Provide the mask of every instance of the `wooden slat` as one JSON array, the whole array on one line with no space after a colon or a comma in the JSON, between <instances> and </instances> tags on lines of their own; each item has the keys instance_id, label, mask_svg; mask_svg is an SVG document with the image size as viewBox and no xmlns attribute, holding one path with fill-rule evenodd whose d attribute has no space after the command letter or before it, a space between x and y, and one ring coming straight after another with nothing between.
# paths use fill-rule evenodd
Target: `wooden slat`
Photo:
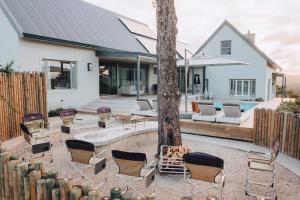
<instances>
[{"instance_id":1,"label":"wooden slat","mask_svg":"<svg viewBox=\"0 0 300 200\"><path fill-rule=\"evenodd\" d=\"M252 128L240 127L232 125L222 124L211 123L201 122L196 122L184 120L180 121L181 130L182 132L195 134L204 135L226 138L235 139L253 142L253 133Z\"/></svg>"},{"instance_id":2,"label":"wooden slat","mask_svg":"<svg viewBox=\"0 0 300 200\"><path fill-rule=\"evenodd\" d=\"M0 73L0 105L1 109L0 116L0 139L4 141L14 137L20 136L21 132L19 125L21 121L21 117L26 113L35 112L39 112L43 114L47 121L47 94L46 81L44 81L44 74L42 73L17 72L9 75L8 74Z\"/></svg>"}]
</instances>

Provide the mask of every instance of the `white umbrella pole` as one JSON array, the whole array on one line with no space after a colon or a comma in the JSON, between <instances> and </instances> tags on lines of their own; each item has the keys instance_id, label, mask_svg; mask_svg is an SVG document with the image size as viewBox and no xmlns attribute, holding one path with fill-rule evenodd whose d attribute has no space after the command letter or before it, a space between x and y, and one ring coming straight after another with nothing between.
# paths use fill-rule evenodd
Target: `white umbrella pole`
<instances>
[{"instance_id":1,"label":"white umbrella pole","mask_svg":"<svg viewBox=\"0 0 300 200\"><path fill-rule=\"evenodd\" d=\"M188 68L187 53L187 49L185 49L185 112L187 112L187 87L188 89L187 84L188 72Z\"/></svg>"}]
</instances>

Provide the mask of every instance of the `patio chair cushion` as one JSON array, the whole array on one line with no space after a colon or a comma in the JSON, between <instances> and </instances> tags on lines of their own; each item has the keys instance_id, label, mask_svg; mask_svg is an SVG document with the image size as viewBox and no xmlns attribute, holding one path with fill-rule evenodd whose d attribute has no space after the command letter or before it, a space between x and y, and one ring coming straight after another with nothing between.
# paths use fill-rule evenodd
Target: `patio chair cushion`
<instances>
[{"instance_id":1,"label":"patio chair cushion","mask_svg":"<svg viewBox=\"0 0 300 200\"><path fill-rule=\"evenodd\" d=\"M22 121L23 123L37 120L43 120L43 115L40 113L29 113L31 114L26 114L22 117Z\"/></svg>"},{"instance_id":2,"label":"patio chair cushion","mask_svg":"<svg viewBox=\"0 0 300 200\"><path fill-rule=\"evenodd\" d=\"M142 168L145 166L146 162L146 155L143 153L136 153L113 150L112 153L112 155L117 164L119 168L119 173L122 174L131 176L140 177Z\"/></svg>"},{"instance_id":3,"label":"patio chair cushion","mask_svg":"<svg viewBox=\"0 0 300 200\"><path fill-rule=\"evenodd\" d=\"M266 162L261 162L252 160L251 159L248 163L249 168L251 169L263 171L267 171L272 172L274 168L275 167L271 164Z\"/></svg>"},{"instance_id":4,"label":"patio chair cushion","mask_svg":"<svg viewBox=\"0 0 300 200\"><path fill-rule=\"evenodd\" d=\"M97 114L104 113L111 113L111 109L108 107L101 107L97 109Z\"/></svg>"},{"instance_id":5,"label":"patio chair cushion","mask_svg":"<svg viewBox=\"0 0 300 200\"><path fill-rule=\"evenodd\" d=\"M187 169L190 171L191 177L191 178L204 181L215 183L215 178L222 170L224 166L224 161L221 159L217 157L208 154L197 152L193 152L195 153L184 154L183 159L186 164Z\"/></svg>"},{"instance_id":6,"label":"patio chair cushion","mask_svg":"<svg viewBox=\"0 0 300 200\"><path fill-rule=\"evenodd\" d=\"M201 113L200 112L199 104L196 102L192 102L192 111L197 113Z\"/></svg>"},{"instance_id":7,"label":"patio chair cushion","mask_svg":"<svg viewBox=\"0 0 300 200\"><path fill-rule=\"evenodd\" d=\"M274 144L272 148L272 161L274 161L276 159L279 152L280 144L278 139L277 139Z\"/></svg>"},{"instance_id":8,"label":"patio chair cushion","mask_svg":"<svg viewBox=\"0 0 300 200\"><path fill-rule=\"evenodd\" d=\"M39 113L31 113L29 114L25 114L22 118L22 124L26 127L28 132L25 133L30 133L39 131L40 129L44 128L44 124L43 115Z\"/></svg>"},{"instance_id":9,"label":"patio chair cushion","mask_svg":"<svg viewBox=\"0 0 300 200\"><path fill-rule=\"evenodd\" d=\"M112 150L112 155L114 158L127 160L136 161L142 161L146 162L147 160L146 158L146 154L144 153L140 153L128 152L116 150Z\"/></svg>"},{"instance_id":10,"label":"patio chair cushion","mask_svg":"<svg viewBox=\"0 0 300 200\"><path fill-rule=\"evenodd\" d=\"M95 146L91 143L79 140L66 140L66 145L70 153L71 153L72 161L85 164L89 164L89 162L91 158L94 154L95 150Z\"/></svg>"},{"instance_id":11,"label":"patio chair cushion","mask_svg":"<svg viewBox=\"0 0 300 200\"><path fill-rule=\"evenodd\" d=\"M240 105L238 104L225 104L224 102L223 107L223 108L225 116L226 117L238 118L241 117L241 112Z\"/></svg>"},{"instance_id":12,"label":"patio chair cushion","mask_svg":"<svg viewBox=\"0 0 300 200\"><path fill-rule=\"evenodd\" d=\"M60 117L63 123L63 125L68 125L72 124L75 118L77 111L74 109L66 109L64 110L59 113L60 115Z\"/></svg>"},{"instance_id":13,"label":"patio chair cushion","mask_svg":"<svg viewBox=\"0 0 300 200\"><path fill-rule=\"evenodd\" d=\"M201 115L210 116L216 115L216 111L214 106L213 103L199 103L201 114Z\"/></svg>"},{"instance_id":14,"label":"patio chair cushion","mask_svg":"<svg viewBox=\"0 0 300 200\"><path fill-rule=\"evenodd\" d=\"M95 147L94 144L84 141L80 140L66 140L66 144L67 148L72 149L79 149L87 151L95 151Z\"/></svg>"},{"instance_id":15,"label":"patio chair cushion","mask_svg":"<svg viewBox=\"0 0 300 200\"><path fill-rule=\"evenodd\" d=\"M184 155L183 158L184 162L192 164L201 165L209 166L214 167L223 168L224 166L224 162L222 159L212 155L200 152L192 152L194 153L189 153Z\"/></svg>"}]
</instances>

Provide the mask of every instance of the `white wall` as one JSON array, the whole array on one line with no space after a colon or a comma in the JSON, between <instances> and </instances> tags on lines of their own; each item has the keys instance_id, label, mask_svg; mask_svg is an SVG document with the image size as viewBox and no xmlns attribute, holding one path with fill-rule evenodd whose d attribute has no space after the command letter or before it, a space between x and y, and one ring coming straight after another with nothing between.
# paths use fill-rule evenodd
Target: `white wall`
<instances>
[{"instance_id":1,"label":"white wall","mask_svg":"<svg viewBox=\"0 0 300 200\"><path fill-rule=\"evenodd\" d=\"M72 61L77 61L77 89L64 89L48 90L48 104L49 110L57 107L61 107L68 108L66 107L78 108L83 106L99 98L99 78L98 73L99 59L95 55L95 50L90 50L50 44L37 42L21 39L20 42L20 46L18 54L19 56L19 62L22 67L20 70L23 71L43 71L42 59L50 59ZM87 70L87 63L92 63L93 71L89 72Z\"/></svg>"},{"instance_id":2,"label":"white wall","mask_svg":"<svg viewBox=\"0 0 300 200\"><path fill-rule=\"evenodd\" d=\"M231 40L232 44L231 55L223 55L222 57L250 63L249 65L215 66L208 66L206 69L206 76L209 80L209 92L213 92L215 98L225 98L233 99L231 98L242 99L239 97L231 97L229 94L229 79L256 79L256 98L261 97L266 100L267 96L267 74L266 60L259 54L246 42L236 33L232 29L225 25L206 45L203 49L205 55L212 56L221 56L220 49L220 41L227 40Z\"/></svg>"},{"instance_id":3,"label":"white wall","mask_svg":"<svg viewBox=\"0 0 300 200\"><path fill-rule=\"evenodd\" d=\"M17 58L17 54L19 46L19 38L17 33L13 27L10 23L6 16L3 12L1 8L0 11L0 65L4 66L7 63L12 60L16 60L14 66L19 66L19 64Z\"/></svg>"}]
</instances>

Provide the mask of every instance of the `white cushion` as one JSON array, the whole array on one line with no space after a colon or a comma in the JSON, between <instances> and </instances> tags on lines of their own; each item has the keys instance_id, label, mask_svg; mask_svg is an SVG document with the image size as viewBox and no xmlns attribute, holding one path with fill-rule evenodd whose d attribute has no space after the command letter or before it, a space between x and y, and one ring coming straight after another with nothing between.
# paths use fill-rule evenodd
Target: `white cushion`
<instances>
[{"instance_id":1,"label":"white cushion","mask_svg":"<svg viewBox=\"0 0 300 200\"><path fill-rule=\"evenodd\" d=\"M196 121L202 121L215 122L216 120L216 115L203 115L200 113L196 113L198 114L193 114L192 117L193 120Z\"/></svg>"}]
</instances>

